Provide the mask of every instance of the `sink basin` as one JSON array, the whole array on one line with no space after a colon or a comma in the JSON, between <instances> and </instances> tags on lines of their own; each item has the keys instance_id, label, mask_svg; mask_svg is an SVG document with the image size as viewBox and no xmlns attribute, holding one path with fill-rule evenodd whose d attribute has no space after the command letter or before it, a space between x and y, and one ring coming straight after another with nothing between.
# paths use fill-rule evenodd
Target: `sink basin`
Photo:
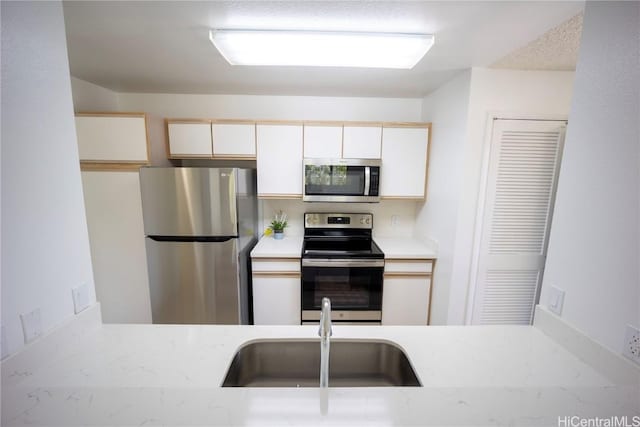
<instances>
[{"instance_id":1,"label":"sink basin","mask_svg":"<svg viewBox=\"0 0 640 427\"><path fill-rule=\"evenodd\" d=\"M222 387L319 387L320 353L320 340L262 340L247 343L240 348L235 355L223 382ZM387 341L344 340L334 339L330 343L329 387L374 387L397 386L422 386L403 350L399 346Z\"/></svg>"}]
</instances>

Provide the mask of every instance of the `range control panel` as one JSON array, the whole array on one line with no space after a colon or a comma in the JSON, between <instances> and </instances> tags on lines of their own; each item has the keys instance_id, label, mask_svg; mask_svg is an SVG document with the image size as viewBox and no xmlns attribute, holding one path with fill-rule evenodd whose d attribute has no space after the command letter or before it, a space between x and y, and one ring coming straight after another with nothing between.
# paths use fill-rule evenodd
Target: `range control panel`
<instances>
[{"instance_id":1,"label":"range control panel","mask_svg":"<svg viewBox=\"0 0 640 427\"><path fill-rule=\"evenodd\" d=\"M347 214L337 213L305 213L304 217L305 223L305 228L357 228L372 229L373 225L373 215L369 213L351 213Z\"/></svg>"}]
</instances>

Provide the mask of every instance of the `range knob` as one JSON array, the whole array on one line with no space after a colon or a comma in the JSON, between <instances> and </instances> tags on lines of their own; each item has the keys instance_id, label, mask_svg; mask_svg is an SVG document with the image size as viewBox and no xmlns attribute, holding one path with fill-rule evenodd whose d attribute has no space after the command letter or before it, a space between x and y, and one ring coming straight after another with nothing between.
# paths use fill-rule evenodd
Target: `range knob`
<instances>
[{"instance_id":1,"label":"range knob","mask_svg":"<svg viewBox=\"0 0 640 427\"><path fill-rule=\"evenodd\" d=\"M368 226L369 225L371 220L370 219L368 216L365 220L365 222Z\"/></svg>"}]
</instances>

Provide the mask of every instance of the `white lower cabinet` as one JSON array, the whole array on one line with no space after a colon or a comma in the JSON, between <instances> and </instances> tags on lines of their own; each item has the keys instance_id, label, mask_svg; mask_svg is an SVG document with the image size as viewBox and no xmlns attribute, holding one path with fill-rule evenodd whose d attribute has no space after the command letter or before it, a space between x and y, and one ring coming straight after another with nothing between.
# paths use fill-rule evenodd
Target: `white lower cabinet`
<instances>
[{"instance_id":1,"label":"white lower cabinet","mask_svg":"<svg viewBox=\"0 0 640 427\"><path fill-rule=\"evenodd\" d=\"M382 325L427 325L429 321L430 302L432 282L431 272L433 267L433 260L420 260L400 261L386 260L383 287L382 314Z\"/></svg>"},{"instance_id":2,"label":"white lower cabinet","mask_svg":"<svg viewBox=\"0 0 640 427\"><path fill-rule=\"evenodd\" d=\"M252 263L252 284L254 325L301 325L301 292L300 259L279 259L273 258L267 259L253 258Z\"/></svg>"}]
</instances>

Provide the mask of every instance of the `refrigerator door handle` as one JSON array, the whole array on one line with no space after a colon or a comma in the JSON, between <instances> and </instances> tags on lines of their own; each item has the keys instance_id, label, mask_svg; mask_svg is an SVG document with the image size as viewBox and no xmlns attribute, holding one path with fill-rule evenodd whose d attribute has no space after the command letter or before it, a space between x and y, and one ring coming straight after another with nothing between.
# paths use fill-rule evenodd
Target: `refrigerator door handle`
<instances>
[{"instance_id":1,"label":"refrigerator door handle","mask_svg":"<svg viewBox=\"0 0 640 427\"><path fill-rule=\"evenodd\" d=\"M226 242L232 239L236 239L236 236L173 236L154 235L150 236L146 236L151 239L158 242L220 242Z\"/></svg>"}]
</instances>

